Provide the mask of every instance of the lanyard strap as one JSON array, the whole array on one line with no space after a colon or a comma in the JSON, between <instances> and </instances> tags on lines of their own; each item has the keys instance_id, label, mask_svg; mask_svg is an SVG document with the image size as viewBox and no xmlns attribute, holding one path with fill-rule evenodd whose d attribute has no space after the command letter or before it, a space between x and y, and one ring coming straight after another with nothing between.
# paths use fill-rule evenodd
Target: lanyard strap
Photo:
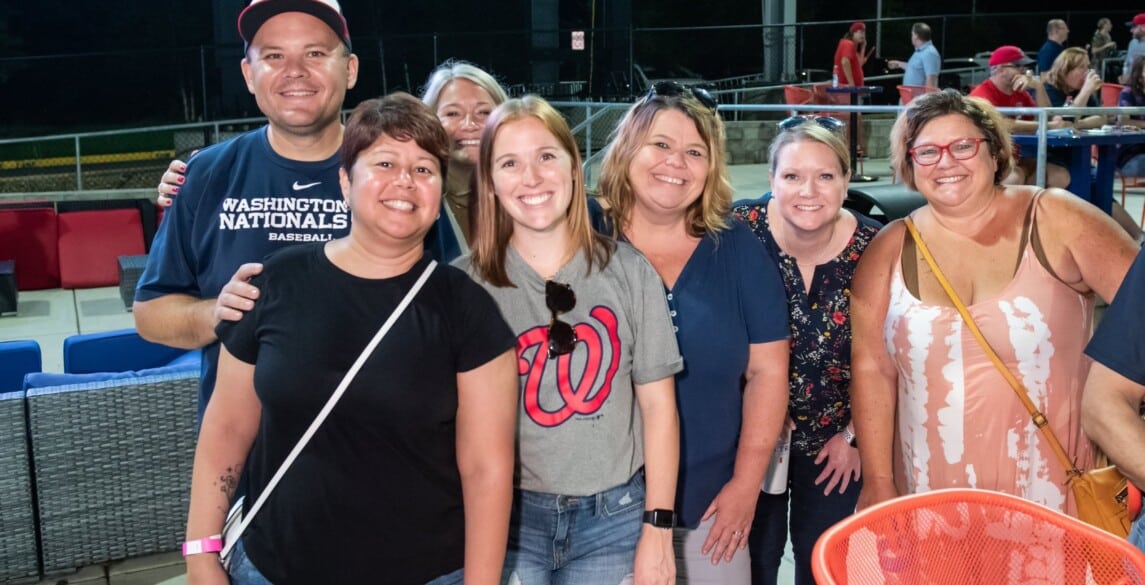
<instances>
[{"instance_id":1,"label":"lanyard strap","mask_svg":"<svg viewBox=\"0 0 1145 585\"><path fill-rule=\"evenodd\" d=\"M225 542L221 557L226 557L293 462L308 443L344 394L347 388L363 365L411 302L437 265L437 261L431 260L419 278L367 345L357 359L346 373L333 393L294 447L277 470L243 519L237 530L234 538Z\"/></svg>"}]
</instances>

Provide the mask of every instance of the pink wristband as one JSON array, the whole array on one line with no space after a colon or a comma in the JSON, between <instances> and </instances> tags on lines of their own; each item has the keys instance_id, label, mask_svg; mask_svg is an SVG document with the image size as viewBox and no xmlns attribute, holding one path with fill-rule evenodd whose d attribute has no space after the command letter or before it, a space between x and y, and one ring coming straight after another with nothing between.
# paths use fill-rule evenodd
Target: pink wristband
<instances>
[{"instance_id":1,"label":"pink wristband","mask_svg":"<svg viewBox=\"0 0 1145 585\"><path fill-rule=\"evenodd\" d=\"M182 554L184 557L196 554L211 553L220 552L223 548L223 542L220 534L186 542L182 543Z\"/></svg>"}]
</instances>

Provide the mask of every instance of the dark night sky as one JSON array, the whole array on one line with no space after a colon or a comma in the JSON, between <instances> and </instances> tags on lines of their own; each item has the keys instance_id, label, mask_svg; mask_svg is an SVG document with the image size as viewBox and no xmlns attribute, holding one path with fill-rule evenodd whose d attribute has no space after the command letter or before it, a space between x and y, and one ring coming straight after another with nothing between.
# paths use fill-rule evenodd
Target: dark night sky
<instances>
[{"instance_id":1,"label":"dark night sky","mask_svg":"<svg viewBox=\"0 0 1145 585\"><path fill-rule=\"evenodd\" d=\"M216 60L210 0L35 0L0 0L0 136L180 122L201 115L204 81L208 96L218 96L220 76L237 77L237 51L233 44ZM397 88L417 89L434 62L451 56L469 59L497 72L507 84L529 82L528 45L529 3L525 0L470 1L420 0L398 3L369 0L342 0L357 52L371 73L347 103ZM982 17L971 26L968 19L951 19L946 30L936 26L935 3L915 0L884 0L884 15L917 17L946 32L945 45L951 56L961 56L1011 41L1035 51L1043 38L1045 14L1067 15L1078 3L1063 1L951 0L940 4L944 13L1039 11L1039 17ZM633 47L637 62L656 65L684 63L709 78L755 73L760 69L761 35L757 29L726 31L637 33ZM761 0L633 0L633 27L746 25L760 22ZM1107 15L1115 20L1114 38L1124 46L1129 34L1120 23L1145 8L1139 1L1113 0L1103 3L1103 14L1073 15L1070 45L1087 43L1097 17ZM798 21L874 19L876 1L800 0ZM616 0L577 0L560 4L561 42L571 29L588 28L593 1L600 21ZM824 67L820 53L830 53L845 24L819 28L811 45L803 47L804 67ZM882 53L889 57L909 51L909 21L884 28ZM587 77L586 56L560 52L562 79ZM232 24L222 42L237 43ZM611 45L627 57L627 42ZM208 106L222 112L223 107L213 102Z\"/></svg>"}]
</instances>

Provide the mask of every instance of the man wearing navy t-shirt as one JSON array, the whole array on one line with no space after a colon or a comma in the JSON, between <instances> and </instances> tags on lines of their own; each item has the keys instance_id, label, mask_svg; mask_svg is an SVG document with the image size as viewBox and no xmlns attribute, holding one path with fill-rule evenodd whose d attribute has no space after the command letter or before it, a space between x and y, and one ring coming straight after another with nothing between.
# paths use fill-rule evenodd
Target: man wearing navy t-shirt
<instances>
[{"instance_id":1,"label":"man wearing navy t-shirt","mask_svg":"<svg viewBox=\"0 0 1145 585\"><path fill-rule=\"evenodd\" d=\"M238 26L246 51L240 67L248 88L268 121L267 126L202 150L187 164L185 180L155 239L135 295L134 316L139 334L152 341L180 348L204 348L199 407L201 414L214 387L218 347L215 328L221 319L236 320L258 294L246 281L262 269L257 263L269 253L291 243L329 240L348 234L350 215L339 186L340 147L343 135L339 115L346 92L357 82L358 60L352 52L347 25L336 0L255 0L239 15Z\"/></svg>"},{"instance_id":2,"label":"man wearing navy t-shirt","mask_svg":"<svg viewBox=\"0 0 1145 585\"><path fill-rule=\"evenodd\" d=\"M1122 283L1085 351L1094 360L1082 396L1082 423L1084 431L1108 456L1130 482L1139 487L1145 486L1145 425L1139 409L1145 400L1145 284L1145 252L1139 254ZM1145 552L1145 519L1139 518L1134 524L1128 540Z\"/></svg>"},{"instance_id":3,"label":"man wearing navy t-shirt","mask_svg":"<svg viewBox=\"0 0 1145 585\"><path fill-rule=\"evenodd\" d=\"M1064 49L1064 42L1068 39L1069 29L1065 21L1060 19L1053 19L1047 22L1047 39L1041 48L1038 53L1037 65L1039 74L1043 74L1049 71L1057 57Z\"/></svg>"}]
</instances>

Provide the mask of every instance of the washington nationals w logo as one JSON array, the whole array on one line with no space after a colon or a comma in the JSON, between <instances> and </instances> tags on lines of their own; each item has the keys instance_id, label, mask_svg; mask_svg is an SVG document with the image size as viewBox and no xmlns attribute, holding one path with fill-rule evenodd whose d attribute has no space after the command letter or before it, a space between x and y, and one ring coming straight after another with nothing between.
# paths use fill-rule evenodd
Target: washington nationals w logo
<instances>
[{"instance_id":1,"label":"washington nationals w logo","mask_svg":"<svg viewBox=\"0 0 1145 585\"><path fill-rule=\"evenodd\" d=\"M609 345L607 370L598 386L598 378L606 357L604 341L597 328L587 323L577 323L574 328L579 344L583 344L587 350L583 371L573 386L572 354L565 354L551 360L547 359L547 326L534 327L518 336L518 374L527 376L523 391L524 407L529 418L541 426L550 427L560 425L576 414L587 415L598 411L610 395L612 380L619 366L620 342L617 330L618 321L614 312L607 307L597 306L590 311L590 316L601 324L608 337L607 341ZM541 404L541 387L547 369L555 369L557 393L565 405L553 411L546 410ZM531 363L525 356L527 351L535 348Z\"/></svg>"}]
</instances>

